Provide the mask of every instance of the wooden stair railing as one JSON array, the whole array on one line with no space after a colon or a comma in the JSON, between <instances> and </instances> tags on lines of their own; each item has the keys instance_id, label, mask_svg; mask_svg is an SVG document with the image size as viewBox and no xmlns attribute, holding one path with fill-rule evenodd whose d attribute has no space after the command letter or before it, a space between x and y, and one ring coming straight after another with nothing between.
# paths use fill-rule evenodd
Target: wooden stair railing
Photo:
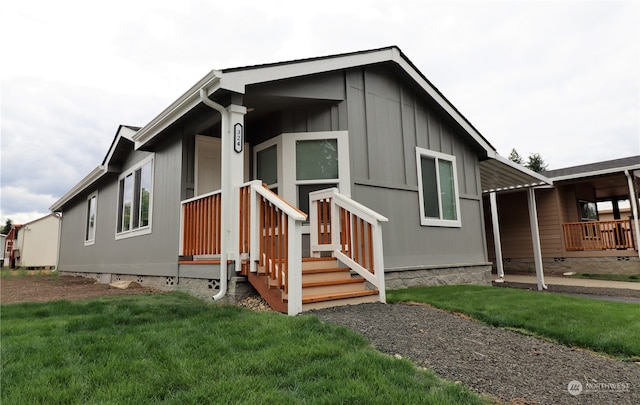
<instances>
[{"instance_id":1,"label":"wooden stair railing","mask_svg":"<svg viewBox=\"0 0 640 405\"><path fill-rule=\"evenodd\" d=\"M379 292L379 301L386 302L385 291L384 268L382 233L382 223L388 221L388 219L363 205L339 193L337 189L333 188L314 192L310 194L310 240L312 256L319 257L325 252L338 259L374 286Z\"/></svg>"}]
</instances>

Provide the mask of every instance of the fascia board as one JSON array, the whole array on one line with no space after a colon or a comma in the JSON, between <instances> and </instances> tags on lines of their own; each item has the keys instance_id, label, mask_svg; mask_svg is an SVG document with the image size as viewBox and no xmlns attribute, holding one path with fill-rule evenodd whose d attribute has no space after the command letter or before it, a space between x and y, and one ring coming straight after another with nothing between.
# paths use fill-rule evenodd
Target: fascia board
<instances>
[{"instance_id":1,"label":"fascia board","mask_svg":"<svg viewBox=\"0 0 640 405\"><path fill-rule=\"evenodd\" d=\"M133 135L132 139L135 143L135 150L141 147L187 112L200 103L199 89L203 88L208 89L208 94L213 92L220 79L220 71L212 70L195 84L181 96L158 115Z\"/></svg>"},{"instance_id":2,"label":"fascia board","mask_svg":"<svg viewBox=\"0 0 640 405\"><path fill-rule=\"evenodd\" d=\"M246 85L267 82L320 73L389 61L394 59L394 54L399 54L396 48L389 48L370 52L357 53L347 55L307 60L295 61L290 63L276 64L268 66L257 66L254 68L250 68L226 72L222 70L221 87L228 90L244 94Z\"/></svg>"},{"instance_id":3,"label":"fascia board","mask_svg":"<svg viewBox=\"0 0 640 405\"><path fill-rule=\"evenodd\" d=\"M76 196L94 183L107 173L106 166L102 165L97 167L78 183L69 191L64 195L49 208L52 211L58 211L67 203Z\"/></svg>"},{"instance_id":4,"label":"fascia board","mask_svg":"<svg viewBox=\"0 0 640 405\"><path fill-rule=\"evenodd\" d=\"M636 170L640 170L640 163L635 165L599 170L595 171L578 173L567 175L552 177L552 180L555 182L567 180L575 180L583 178L592 177L610 174L619 173L623 173L628 170L628 171L632 172Z\"/></svg>"}]
</instances>

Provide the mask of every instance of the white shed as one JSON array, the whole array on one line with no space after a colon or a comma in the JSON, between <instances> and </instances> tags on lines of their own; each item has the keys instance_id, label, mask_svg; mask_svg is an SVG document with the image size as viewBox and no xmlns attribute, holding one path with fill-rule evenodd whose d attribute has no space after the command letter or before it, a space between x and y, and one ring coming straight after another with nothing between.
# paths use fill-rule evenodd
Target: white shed
<instances>
[{"instance_id":1,"label":"white shed","mask_svg":"<svg viewBox=\"0 0 640 405\"><path fill-rule=\"evenodd\" d=\"M61 220L60 216L55 214L50 214L22 225L18 232L16 245L14 246L18 249L16 253L16 267L36 268L47 267L53 268L57 266L58 260L59 244Z\"/></svg>"}]
</instances>

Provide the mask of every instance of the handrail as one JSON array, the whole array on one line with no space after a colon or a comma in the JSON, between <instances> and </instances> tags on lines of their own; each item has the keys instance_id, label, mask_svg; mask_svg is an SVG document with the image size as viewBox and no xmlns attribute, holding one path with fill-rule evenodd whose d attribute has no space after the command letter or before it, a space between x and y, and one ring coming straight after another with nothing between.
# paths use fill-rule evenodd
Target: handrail
<instances>
[{"instance_id":1,"label":"handrail","mask_svg":"<svg viewBox=\"0 0 640 405\"><path fill-rule=\"evenodd\" d=\"M260 181L256 180L244 184L240 188L240 236L239 244L241 257L249 262L249 271L257 273L256 262L266 272L273 285L283 289L288 296L288 314L294 315L302 311L302 253L301 246L302 224L307 218L306 214L294 207L267 188Z\"/></svg>"},{"instance_id":2,"label":"handrail","mask_svg":"<svg viewBox=\"0 0 640 405\"><path fill-rule=\"evenodd\" d=\"M581 222L563 223L563 232L565 247L567 251L599 250L630 249L634 249L635 245L630 220L614 220L610 221L597 221Z\"/></svg>"},{"instance_id":3,"label":"handrail","mask_svg":"<svg viewBox=\"0 0 640 405\"><path fill-rule=\"evenodd\" d=\"M312 256L320 256L322 252L328 252L354 270L378 289L381 302L385 302L384 258L383 253L382 230L382 222L388 222L387 218L344 195L340 194L336 188L331 188L310 193L310 247Z\"/></svg>"}]
</instances>

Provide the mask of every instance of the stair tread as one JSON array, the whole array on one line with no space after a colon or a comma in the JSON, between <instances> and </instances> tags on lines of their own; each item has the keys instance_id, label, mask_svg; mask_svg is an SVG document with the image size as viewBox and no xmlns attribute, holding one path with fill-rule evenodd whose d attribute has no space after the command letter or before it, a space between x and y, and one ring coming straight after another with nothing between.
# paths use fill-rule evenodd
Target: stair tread
<instances>
[{"instance_id":1,"label":"stair tread","mask_svg":"<svg viewBox=\"0 0 640 405\"><path fill-rule=\"evenodd\" d=\"M339 300L340 299L367 296L380 294L378 290L364 290L362 291L352 292L336 293L317 295L302 298L302 304L304 304L325 301Z\"/></svg>"},{"instance_id":2,"label":"stair tread","mask_svg":"<svg viewBox=\"0 0 640 405\"><path fill-rule=\"evenodd\" d=\"M349 271L351 270L347 267L330 267L330 268L308 269L306 269L302 270L302 274L314 274L321 273L342 272Z\"/></svg>"},{"instance_id":3,"label":"stair tread","mask_svg":"<svg viewBox=\"0 0 640 405\"><path fill-rule=\"evenodd\" d=\"M323 281L307 282L303 282L302 286L303 288L308 287L330 286L334 285L349 284L355 284L360 283L364 284L365 279L361 278L348 278L350 279L331 280Z\"/></svg>"}]
</instances>

